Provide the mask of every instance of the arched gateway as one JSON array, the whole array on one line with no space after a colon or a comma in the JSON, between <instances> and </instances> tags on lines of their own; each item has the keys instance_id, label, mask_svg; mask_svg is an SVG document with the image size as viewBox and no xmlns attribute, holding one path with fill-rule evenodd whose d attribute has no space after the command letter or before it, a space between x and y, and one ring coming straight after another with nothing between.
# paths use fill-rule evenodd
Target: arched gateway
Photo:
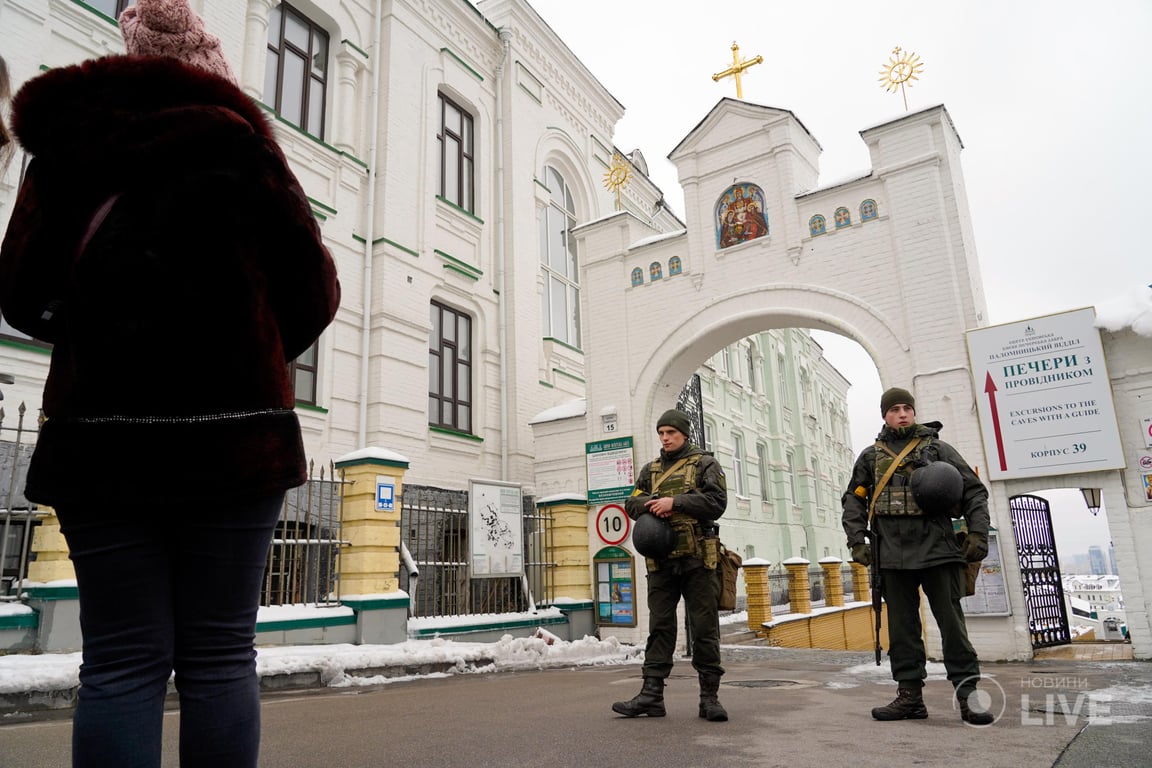
<instances>
[{"instance_id":1,"label":"arched gateway","mask_svg":"<svg viewBox=\"0 0 1152 768\"><path fill-rule=\"evenodd\" d=\"M860 132L871 154L872 171L834 185L817 188L819 144L792 112L723 98L670 155L684 190L687 227L683 232L659 236L626 211L575 229L582 259L589 442L617 435L633 435L637 463L657 454L654 426L658 414L674 404L683 384L718 348L769 328L808 327L836 332L858 341L874 359L883 385L909 387L931 415L946 423L947 439L977 463L982 455L964 331L985 324L984 303L959 157L962 144L946 109L939 105ZM642 574L636 574L636 629L612 632L640 642L647 628ZM605 434L599 413L616 415L614 435Z\"/></svg>"},{"instance_id":2,"label":"arched gateway","mask_svg":"<svg viewBox=\"0 0 1152 768\"><path fill-rule=\"evenodd\" d=\"M622 211L575 228L581 257L587 416L579 422L588 448L631 435L636 463L647 461L659 452L654 426L659 413L672 406L689 377L719 348L767 329L803 327L832 331L853 338L870 353L884 386L903 386L914 392L922 419L943 421L945 438L978 467L990 453L983 449L978 415L989 392L974 390L966 332L987 326L984 302L959 155L963 145L944 106L933 107L860 131L870 153L871 171L835 184L817 187L818 143L796 116L785 110L723 98L670 155L684 189L687 229L659 236L633 215ZM1141 566L1146 526L1134 516L1139 476L1066 465L1050 475L990 480L997 473L981 471L990 489L990 512L998 537L1002 579L994 588L997 605L969 618L969 635L985 659L1031 658L1037 623L1021 584L1024 553L1012 533L1011 498L1038 488L1098 488L1110 501L1110 525L1116 544L1137 659L1152 655L1152 624L1142 598L1150 586ZM1149 385L1146 346L1130 331L1105 338L1121 370L1106 386L1119 393L1117 419L1127 451L1152 445L1147 416L1140 403ZM642 643L647 632L644 575L630 573L627 543L598 538L597 525L606 510L589 492L589 542L594 560L594 592L614 588L612 573L624 573L634 594L635 627L613 626L611 632L627 642ZM560 441L537 440L538 462L559 467ZM930 653L940 653L934 622L926 622Z\"/></svg>"},{"instance_id":3,"label":"arched gateway","mask_svg":"<svg viewBox=\"0 0 1152 768\"><path fill-rule=\"evenodd\" d=\"M653 238L645 225L623 212L576 229L583 261L589 414L615 406L622 428L636 431L638 455L656 444L643 427L674 402L683 383L719 347L768 328L809 327L841 333L859 342L876 362L883 384L908 386L947 423L949 438L964 451L979 455L979 429L973 412L964 331L985 324L984 304L959 158L962 145L946 110L940 105L860 132L871 153L872 172L836 185L816 188L819 145L792 112L724 98L671 154L684 189L687 231ZM751 239L726 241L726 225L718 211L734 186L757 188L767 231ZM652 278L652 265L680 264L680 272ZM951 413L939 413L947 401L956 404ZM645 279L634 285L634 269L640 269Z\"/></svg>"}]
</instances>

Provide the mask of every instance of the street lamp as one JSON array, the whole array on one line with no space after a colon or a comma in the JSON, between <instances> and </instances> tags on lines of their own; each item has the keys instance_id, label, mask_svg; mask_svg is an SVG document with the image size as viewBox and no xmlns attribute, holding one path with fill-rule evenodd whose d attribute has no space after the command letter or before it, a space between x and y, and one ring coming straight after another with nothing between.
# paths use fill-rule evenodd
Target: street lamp
<instances>
[{"instance_id":1,"label":"street lamp","mask_svg":"<svg viewBox=\"0 0 1152 768\"><path fill-rule=\"evenodd\" d=\"M1081 492L1087 507L1090 512L1095 516L1097 515L1101 505L1101 489L1097 488L1080 488Z\"/></svg>"}]
</instances>

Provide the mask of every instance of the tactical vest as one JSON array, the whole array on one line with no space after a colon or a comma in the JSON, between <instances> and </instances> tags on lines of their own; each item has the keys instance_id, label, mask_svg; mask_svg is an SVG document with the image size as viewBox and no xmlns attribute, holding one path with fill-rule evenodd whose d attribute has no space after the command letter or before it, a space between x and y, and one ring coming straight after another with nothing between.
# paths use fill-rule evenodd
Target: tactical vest
<instances>
[{"instance_id":1,"label":"tactical vest","mask_svg":"<svg viewBox=\"0 0 1152 768\"><path fill-rule=\"evenodd\" d=\"M698 521L690 515L674 512L670 520L671 525L676 536L676 545L666 558L671 559L692 556L700 557L700 541L704 536ZM697 453L687 457L682 465L662 480L658 488L654 489L653 495L668 497L680 494L696 488L696 480L699 462L703 454ZM649 476L654 480L664 472L663 462L657 458L649 464Z\"/></svg>"},{"instance_id":2,"label":"tactical vest","mask_svg":"<svg viewBox=\"0 0 1152 768\"><path fill-rule=\"evenodd\" d=\"M876 500L873 514L880 516L921 516L925 513L917 506L911 491L911 475L914 469L924 465L924 451L931 445L932 437L924 436L921 441L908 455L903 458ZM878 483L898 456L882 442L876 441L875 446L874 482Z\"/></svg>"}]
</instances>

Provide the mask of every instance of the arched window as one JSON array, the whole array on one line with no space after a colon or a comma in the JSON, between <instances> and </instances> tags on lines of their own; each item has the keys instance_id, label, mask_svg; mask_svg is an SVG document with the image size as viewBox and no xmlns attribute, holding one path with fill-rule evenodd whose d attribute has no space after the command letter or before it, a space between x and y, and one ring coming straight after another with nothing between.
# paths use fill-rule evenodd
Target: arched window
<instances>
[{"instance_id":1,"label":"arched window","mask_svg":"<svg viewBox=\"0 0 1152 768\"><path fill-rule=\"evenodd\" d=\"M810 236L818 236L826 233L826 220L824 216L820 214L818 214L811 217L809 221Z\"/></svg>"},{"instance_id":2,"label":"arched window","mask_svg":"<svg viewBox=\"0 0 1152 768\"><path fill-rule=\"evenodd\" d=\"M325 139L325 101L329 84L328 72L329 34L297 10L286 4L276 4L269 15L265 78L263 100L285 121L320 139ZM116 2L116 10L122 10L128 3Z\"/></svg>"},{"instance_id":3,"label":"arched window","mask_svg":"<svg viewBox=\"0 0 1152 768\"><path fill-rule=\"evenodd\" d=\"M878 218L878 211L876 202L871 199L865 199L860 205L860 217L862 222L873 220Z\"/></svg>"},{"instance_id":4,"label":"arched window","mask_svg":"<svg viewBox=\"0 0 1152 768\"><path fill-rule=\"evenodd\" d=\"M850 211L845 207L836 208L834 215L835 225L837 229L845 227L851 226L851 220Z\"/></svg>"},{"instance_id":5,"label":"arched window","mask_svg":"<svg viewBox=\"0 0 1152 768\"><path fill-rule=\"evenodd\" d=\"M760 495L762 500L768 500L770 497L770 477L769 473L768 452L766 444L762 442L758 442L756 446L756 450L758 466L758 471L760 486Z\"/></svg>"},{"instance_id":6,"label":"arched window","mask_svg":"<svg viewBox=\"0 0 1152 768\"><path fill-rule=\"evenodd\" d=\"M444 94L439 93L440 117L440 130L437 136L439 147L439 166L438 195L453 204L470 212L474 212L474 132L472 115Z\"/></svg>"},{"instance_id":7,"label":"arched window","mask_svg":"<svg viewBox=\"0 0 1152 768\"><path fill-rule=\"evenodd\" d=\"M467 314L433 300L430 309L431 328L429 339L429 424L466 433L472 432L472 318Z\"/></svg>"},{"instance_id":8,"label":"arched window","mask_svg":"<svg viewBox=\"0 0 1152 768\"><path fill-rule=\"evenodd\" d=\"M672 276L682 274L682 263L681 258L677 256L674 256L669 259L669 275Z\"/></svg>"},{"instance_id":9,"label":"arched window","mask_svg":"<svg viewBox=\"0 0 1152 768\"><path fill-rule=\"evenodd\" d=\"M638 267L632 270L631 275L631 286L638 286L643 284L643 270Z\"/></svg>"},{"instance_id":10,"label":"arched window","mask_svg":"<svg viewBox=\"0 0 1152 768\"><path fill-rule=\"evenodd\" d=\"M744 440L742 434L738 432L732 432L733 448L733 492L740 496L746 496L745 483L745 457Z\"/></svg>"},{"instance_id":11,"label":"arched window","mask_svg":"<svg viewBox=\"0 0 1152 768\"><path fill-rule=\"evenodd\" d=\"M649 269L650 279L654 281L662 279L662 266L660 262L651 262Z\"/></svg>"},{"instance_id":12,"label":"arched window","mask_svg":"<svg viewBox=\"0 0 1152 768\"><path fill-rule=\"evenodd\" d=\"M543 335L574 346L580 347L579 290L577 256L571 231L577 221L573 196L561 173L551 165L544 168L545 186L550 192L549 205L541 212L541 267L544 278L542 301Z\"/></svg>"},{"instance_id":13,"label":"arched window","mask_svg":"<svg viewBox=\"0 0 1152 768\"><path fill-rule=\"evenodd\" d=\"M789 482L791 497L791 503L795 506L800 504L798 489L798 485L796 479L796 473L795 456L792 451L788 451L786 455L787 471L789 478Z\"/></svg>"},{"instance_id":14,"label":"arched window","mask_svg":"<svg viewBox=\"0 0 1152 768\"><path fill-rule=\"evenodd\" d=\"M756 363L757 353L754 343L749 342L745 349L745 355L747 371L747 379L749 386L752 391L757 391Z\"/></svg>"}]
</instances>

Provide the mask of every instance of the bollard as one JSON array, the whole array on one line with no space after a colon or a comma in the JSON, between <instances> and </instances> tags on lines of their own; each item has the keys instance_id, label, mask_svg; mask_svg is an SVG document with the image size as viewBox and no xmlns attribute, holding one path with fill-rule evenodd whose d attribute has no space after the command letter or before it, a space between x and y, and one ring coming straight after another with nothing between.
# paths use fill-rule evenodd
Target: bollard
<instances>
[{"instance_id":1,"label":"bollard","mask_svg":"<svg viewBox=\"0 0 1152 768\"><path fill-rule=\"evenodd\" d=\"M841 606L845 605L841 568L843 560L836 557L827 557L819 560L819 565L823 571L825 599L825 606Z\"/></svg>"},{"instance_id":2,"label":"bollard","mask_svg":"<svg viewBox=\"0 0 1152 768\"><path fill-rule=\"evenodd\" d=\"M758 558L750 558L743 562L744 579L746 587L747 617L748 628L760 635L764 634L763 624L773 620L771 605L772 601L769 580L769 573L770 561Z\"/></svg>"},{"instance_id":3,"label":"bollard","mask_svg":"<svg viewBox=\"0 0 1152 768\"><path fill-rule=\"evenodd\" d=\"M811 595L810 578L808 572L809 560L799 557L788 558L783 563L789 575L789 592L790 612L796 614L811 614Z\"/></svg>"}]
</instances>

